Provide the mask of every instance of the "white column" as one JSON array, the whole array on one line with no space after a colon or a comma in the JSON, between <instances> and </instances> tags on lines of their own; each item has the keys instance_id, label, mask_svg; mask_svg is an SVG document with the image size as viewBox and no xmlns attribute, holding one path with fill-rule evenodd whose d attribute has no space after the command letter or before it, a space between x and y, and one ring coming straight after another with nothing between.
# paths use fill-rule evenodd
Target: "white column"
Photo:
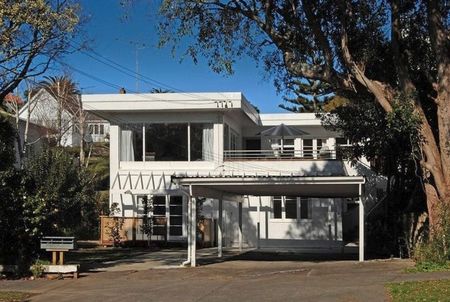
<instances>
[{"instance_id":1,"label":"white column","mask_svg":"<svg viewBox=\"0 0 450 302\"><path fill-rule=\"evenodd\" d=\"M364 205L362 200L361 191L361 184L359 190L360 193L358 201L359 205L359 261L362 262L364 261L364 231L365 227L364 214Z\"/></svg>"},{"instance_id":2,"label":"white column","mask_svg":"<svg viewBox=\"0 0 450 302\"><path fill-rule=\"evenodd\" d=\"M197 223L196 218L196 201L194 197L193 197L191 192L191 196L190 200L192 209L191 212L191 267L195 267L196 265L196 227Z\"/></svg>"},{"instance_id":3,"label":"white column","mask_svg":"<svg viewBox=\"0 0 450 302\"><path fill-rule=\"evenodd\" d=\"M187 225L186 232L188 244L188 248L187 253L188 251L187 257L187 261L182 264L185 265L186 265L190 263L191 259L191 227L192 223L191 218L192 204L191 199L192 201L191 194L189 194L188 197L188 204L187 202L188 213L186 219L187 217ZM192 191L191 189L190 192Z\"/></svg>"},{"instance_id":4,"label":"white column","mask_svg":"<svg viewBox=\"0 0 450 302\"><path fill-rule=\"evenodd\" d=\"M217 201L219 202L218 207L218 237L217 241L218 245L218 257L222 257L223 247L223 241L222 243L223 237L222 229L223 227L223 199L221 198Z\"/></svg>"},{"instance_id":5,"label":"white column","mask_svg":"<svg viewBox=\"0 0 450 302\"><path fill-rule=\"evenodd\" d=\"M239 214L238 212L239 218L238 216L239 220L239 250L242 251L243 238L242 233L242 202L239 202Z\"/></svg>"}]
</instances>

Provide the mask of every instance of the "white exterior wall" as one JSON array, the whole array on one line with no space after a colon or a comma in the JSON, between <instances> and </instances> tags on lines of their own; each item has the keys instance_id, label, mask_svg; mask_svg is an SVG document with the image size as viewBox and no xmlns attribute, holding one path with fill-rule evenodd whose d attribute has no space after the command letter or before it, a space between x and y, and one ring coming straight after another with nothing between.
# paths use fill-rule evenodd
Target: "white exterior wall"
<instances>
[{"instance_id":1,"label":"white exterior wall","mask_svg":"<svg viewBox=\"0 0 450 302\"><path fill-rule=\"evenodd\" d=\"M186 188L181 189L171 182L171 175L181 173L189 175L225 175L243 173L265 174L272 173L314 176L354 175L367 175L365 170L352 168L349 164L338 160L242 161L223 161L223 138L224 124L229 125L239 136L237 149L243 148L243 137L254 137L261 129L281 124L301 126L309 134L295 140L295 148L303 148L303 138L326 139L326 145L333 150L337 134L326 131L314 114L262 114L257 116L238 94L231 94L232 100L221 100L223 94L205 94L205 98L211 97L214 101L208 99L196 101L193 105L187 104L182 95L168 94L155 96L144 95L139 98L135 95L107 96L98 95L90 97L89 108L95 108L110 120L110 204L118 203L120 211L118 215L135 218L140 213L135 201L138 194L161 194L184 195L184 213L187 214L187 205ZM255 247L258 243L257 225L260 224L260 246L287 246L332 247L341 246L343 242L342 211L345 201L341 199L312 198L312 219L307 220L285 221L271 219L271 197L248 196L243 198L243 233L244 245ZM120 123L189 123L214 123L213 161L152 161L120 162ZM238 244L238 202L223 200L224 246L234 246ZM203 215L207 218L218 218L217 200L208 200L203 206ZM377 185L376 177L368 185L369 198L376 197L373 190ZM268 139L263 139L261 149L271 149ZM169 240L185 239L186 227L181 238L169 238ZM170 104L161 98L167 98L174 102ZM331 184L329 190L333 190Z\"/></svg>"},{"instance_id":2,"label":"white exterior wall","mask_svg":"<svg viewBox=\"0 0 450 302\"><path fill-rule=\"evenodd\" d=\"M274 219L272 212L272 197L268 196L245 196L242 202L243 230L243 245L247 247L304 247L315 248L339 247L343 245L342 221L342 208L345 201L341 199L321 198L311 198L311 219ZM233 247L237 247L239 243L238 206L238 202L225 200L223 208L223 222L224 246ZM207 200L203 206L203 215L208 218L218 219L218 204L217 200ZM259 243L258 240L258 222L259 224Z\"/></svg>"}]
</instances>

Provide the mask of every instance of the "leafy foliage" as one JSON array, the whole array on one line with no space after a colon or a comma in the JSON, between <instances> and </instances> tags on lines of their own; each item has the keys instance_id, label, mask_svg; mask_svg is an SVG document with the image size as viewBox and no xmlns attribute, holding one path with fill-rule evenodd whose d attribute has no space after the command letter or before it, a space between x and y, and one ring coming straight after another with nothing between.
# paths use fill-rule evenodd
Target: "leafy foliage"
<instances>
[{"instance_id":1,"label":"leafy foliage","mask_svg":"<svg viewBox=\"0 0 450 302\"><path fill-rule=\"evenodd\" d=\"M119 217L115 216L119 213L118 203L113 203L111 206L110 211L110 215L112 216L110 221L107 225L106 227L106 231L113 243L113 247L119 246L122 241L122 231L124 222L125 222L123 217Z\"/></svg>"},{"instance_id":2,"label":"leafy foliage","mask_svg":"<svg viewBox=\"0 0 450 302\"><path fill-rule=\"evenodd\" d=\"M16 1L10 0L0 0L0 66L0 100L15 89L22 80L31 77L44 73L55 59L62 55L70 52L70 40L80 31L80 12L79 5L75 1L31 0Z\"/></svg>"},{"instance_id":3,"label":"leafy foliage","mask_svg":"<svg viewBox=\"0 0 450 302\"><path fill-rule=\"evenodd\" d=\"M91 178L73 162L73 158L61 149L52 149L44 151L28 161L24 169L19 171L12 168L0 172L0 222L0 239L2 243L0 247L0 259L5 263L17 263L26 266L39 252L39 240L40 236L63 235L70 235L80 237L97 229L98 214L95 204L93 186Z\"/></svg>"},{"instance_id":4,"label":"leafy foliage","mask_svg":"<svg viewBox=\"0 0 450 302\"><path fill-rule=\"evenodd\" d=\"M14 134L15 132L11 124L7 119L7 118L0 114L0 171L12 166L15 160L14 149Z\"/></svg>"}]
</instances>

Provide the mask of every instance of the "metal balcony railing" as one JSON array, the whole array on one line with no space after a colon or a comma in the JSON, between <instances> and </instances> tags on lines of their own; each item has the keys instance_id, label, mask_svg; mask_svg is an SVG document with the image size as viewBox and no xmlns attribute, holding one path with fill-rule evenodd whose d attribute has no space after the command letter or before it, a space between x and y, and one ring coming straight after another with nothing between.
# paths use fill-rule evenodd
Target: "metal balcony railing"
<instances>
[{"instance_id":1,"label":"metal balcony railing","mask_svg":"<svg viewBox=\"0 0 450 302\"><path fill-rule=\"evenodd\" d=\"M296 149L289 148L283 149L259 150L228 150L224 151L224 160L236 161L241 160L325 160L329 160L336 159L336 150L332 150L325 147L317 149L312 148Z\"/></svg>"}]
</instances>

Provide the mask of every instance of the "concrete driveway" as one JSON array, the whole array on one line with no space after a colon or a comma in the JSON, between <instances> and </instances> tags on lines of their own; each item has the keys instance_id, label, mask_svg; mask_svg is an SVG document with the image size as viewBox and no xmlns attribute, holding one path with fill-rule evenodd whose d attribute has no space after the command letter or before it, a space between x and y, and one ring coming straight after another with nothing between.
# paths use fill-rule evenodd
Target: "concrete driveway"
<instances>
[{"instance_id":1,"label":"concrete driveway","mask_svg":"<svg viewBox=\"0 0 450 302\"><path fill-rule=\"evenodd\" d=\"M432 273L408 274L404 272L405 268L413 264L406 260L372 261L361 263L354 261L268 261L238 260L232 258L227 261L205 265L197 268L155 269L90 272L84 274L77 280L0 281L0 290L15 290L36 293L30 301L185 301L385 301L387 298L384 287L385 283L398 281L444 279L450 278L450 273Z\"/></svg>"}]
</instances>

